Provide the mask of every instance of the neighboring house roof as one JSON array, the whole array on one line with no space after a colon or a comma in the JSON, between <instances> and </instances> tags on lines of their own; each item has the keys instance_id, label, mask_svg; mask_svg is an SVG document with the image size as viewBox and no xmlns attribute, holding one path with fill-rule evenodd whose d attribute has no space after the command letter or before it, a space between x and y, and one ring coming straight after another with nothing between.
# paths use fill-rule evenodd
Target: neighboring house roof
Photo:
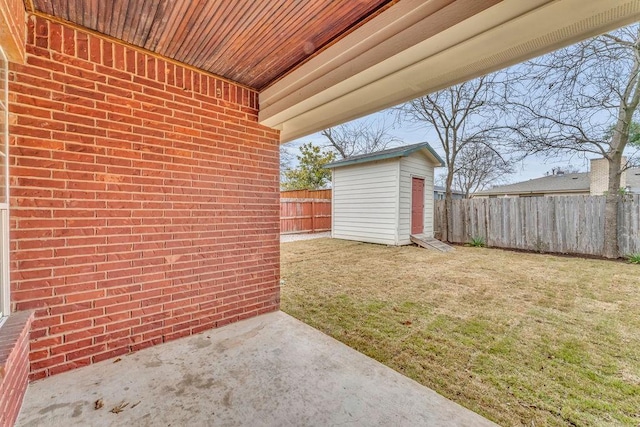
<instances>
[{"instance_id":1,"label":"neighboring house roof","mask_svg":"<svg viewBox=\"0 0 640 427\"><path fill-rule=\"evenodd\" d=\"M590 177L588 172L582 172L547 176L517 183L499 186L486 190L475 193L476 196L499 195L538 194L539 193L578 193L580 192L589 193L590 189ZM640 168L631 168L626 171L626 185L630 187L632 192L640 192Z\"/></svg>"},{"instance_id":2,"label":"neighboring house roof","mask_svg":"<svg viewBox=\"0 0 640 427\"><path fill-rule=\"evenodd\" d=\"M427 150L428 152L438 164L437 166L444 166L444 161L427 142L420 143L393 148L372 153L353 156L337 161L325 165L325 168L333 168L346 166L356 164L408 156L420 150Z\"/></svg>"},{"instance_id":3,"label":"neighboring house roof","mask_svg":"<svg viewBox=\"0 0 640 427\"><path fill-rule=\"evenodd\" d=\"M444 186L440 186L436 185L434 187L434 192L436 192L445 193L446 189ZM454 189L452 189L452 194L456 194L463 195L466 194L462 191Z\"/></svg>"},{"instance_id":4,"label":"neighboring house roof","mask_svg":"<svg viewBox=\"0 0 640 427\"><path fill-rule=\"evenodd\" d=\"M630 188L632 192L636 193L640 193L640 166L635 168L631 168L626 171L626 185Z\"/></svg>"},{"instance_id":5,"label":"neighboring house roof","mask_svg":"<svg viewBox=\"0 0 640 427\"><path fill-rule=\"evenodd\" d=\"M584 173L575 173L545 176L545 177L533 179L526 181L507 185L497 186L491 189L478 192L474 195L488 195L517 194L539 193L570 192L590 192L590 184L589 173Z\"/></svg>"}]
</instances>

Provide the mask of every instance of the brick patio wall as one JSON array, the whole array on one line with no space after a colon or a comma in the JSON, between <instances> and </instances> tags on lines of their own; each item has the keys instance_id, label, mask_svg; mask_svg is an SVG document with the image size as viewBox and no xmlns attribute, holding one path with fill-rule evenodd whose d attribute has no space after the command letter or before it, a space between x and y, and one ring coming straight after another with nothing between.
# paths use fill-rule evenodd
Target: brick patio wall
<instances>
[{"instance_id":1,"label":"brick patio wall","mask_svg":"<svg viewBox=\"0 0 640 427\"><path fill-rule=\"evenodd\" d=\"M29 310L15 314L7 319L0 329L0 426L12 426L18 416L27 386L29 370L29 330L33 315Z\"/></svg>"},{"instance_id":2,"label":"brick patio wall","mask_svg":"<svg viewBox=\"0 0 640 427\"><path fill-rule=\"evenodd\" d=\"M278 133L257 123L258 101L256 92L154 56L141 50L33 15L28 20L26 65L10 64L12 310L36 310L31 332L31 379L41 378L279 308L279 238Z\"/></svg>"}]
</instances>

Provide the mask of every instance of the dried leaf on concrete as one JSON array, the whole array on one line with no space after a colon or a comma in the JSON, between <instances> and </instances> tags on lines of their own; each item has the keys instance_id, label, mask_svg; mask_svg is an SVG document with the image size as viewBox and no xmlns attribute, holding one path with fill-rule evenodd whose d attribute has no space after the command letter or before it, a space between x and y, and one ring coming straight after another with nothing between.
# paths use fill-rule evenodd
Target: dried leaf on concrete
<instances>
[{"instance_id":1,"label":"dried leaf on concrete","mask_svg":"<svg viewBox=\"0 0 640 427\"><path fill-rule=\"evenodd\" d=\"M104 402L102 398L101 398L97 400L96 400L94 404L94 409L97 410L101 409L104 405Z\"/></svg>"},{"instance_id":2,"label":"dried leaf on concrete","mask_svg":"<svg viewBox=\"0 0 640 427\"><path fill-rule=\"evenodd\" d=\"M125 403L124 401L117 405L110 410L110 412L117 414L123 411L129 404L129 402L127 402Z\"/></svg>"}]
</instances>

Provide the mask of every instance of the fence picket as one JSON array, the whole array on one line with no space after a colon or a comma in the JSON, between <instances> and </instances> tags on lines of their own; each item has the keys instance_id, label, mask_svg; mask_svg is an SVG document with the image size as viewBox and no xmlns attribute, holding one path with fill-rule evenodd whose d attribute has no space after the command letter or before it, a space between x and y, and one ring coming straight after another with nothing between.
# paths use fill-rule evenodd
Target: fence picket
<instances>
[{"instance_id":1,"label":"fence picket","mask_svg":"<svg viewBox=\"0 0 640 427\"><path fill-rule=\"evenodd\" d=\"M554 197L510 198L480 198L457 200L452 202L450 241L456 243L467 243L473 238L483 238L489 246L546 252L602 255L604 248L604 211L605 201L603 196L552 196ZM618 221L618 234L620 254L640 253L640 195L626 196L619 206ZM436 235L441 232L444 215L444 201L436 201L434 218Z\"/></svg>"},{"instance_id":2,"label":"fence picket","mask_svg":"<svg viewBox=\"0 0 640 427\"><path fill-rule=\"evenodd\" d=\"M281 233L299 233L329 231L331 230L331 190L319 190L315 191L303 190L298 191L291 191L281 192L280 207L280 223Z\"/></svg>"}]
</instances>

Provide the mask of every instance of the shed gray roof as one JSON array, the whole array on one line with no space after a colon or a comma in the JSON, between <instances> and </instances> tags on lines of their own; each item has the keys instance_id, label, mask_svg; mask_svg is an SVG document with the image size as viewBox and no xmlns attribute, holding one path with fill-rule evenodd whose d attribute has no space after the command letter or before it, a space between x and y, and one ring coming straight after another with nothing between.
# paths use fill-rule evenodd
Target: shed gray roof
<instances>
[{"instance_id":1,"label":"shed gray roof","mask_svg":"<svg viewBox=\"0 0 640 427\"><path fill-rule=\"evenodd\" d=\"M590 190L590 178L587 172L558 175L552 175L512 184L497 186L491 189L478 192L475 195L483 196L484 195L532 194L537 193L570 193L583 192L588 193ZM640 168L631 168L626 171L626 184L630 187L632 192L640 192Z\"/></svg>"},{"instance_id":2,"label":"shed gray roof","mask_svg":"<svg viewBox=\"0 0 640 427\"><path fill-rule=\"evenodd\" d=\"M333 168L368 162L379 160L389 159L399 157L406 157L420 150L425 149L433 156L440 166L444 165L444 161L427 142L422 142L420 143L393 148L372 153L352 156L345 159L336 161L325 165L325 168Z\"/></svg>"}]
</instances>

